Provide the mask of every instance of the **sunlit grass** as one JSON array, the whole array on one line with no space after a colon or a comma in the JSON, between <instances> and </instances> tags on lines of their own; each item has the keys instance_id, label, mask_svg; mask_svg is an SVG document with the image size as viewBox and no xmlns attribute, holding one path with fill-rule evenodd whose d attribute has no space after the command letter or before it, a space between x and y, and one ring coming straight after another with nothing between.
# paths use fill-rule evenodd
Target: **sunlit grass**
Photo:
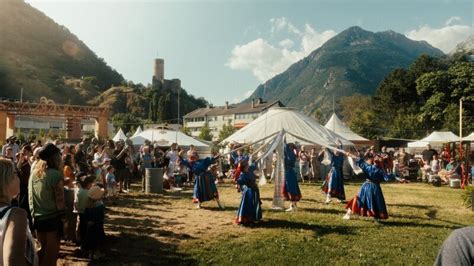
<instances>
[{"instance_id":1,"label":"sunlit grass","mask_svg":"<svg viewBox=\"0 0 474 266\"><path fill-rule=\"evenodd\" d=\"M456 228L474 224L474 213L462 206L461 191L443 187L439 188L423 184L382 184L390 218L378 226L369 218L358 218L348 221L343 220L344 204L334 202L328 205L324 204L324 198L319 189L320 184L301 184L303 197L297 212L291 213L270 210L273 186L269 184L261 188L264 210L263 219L257 226L247 227L234 225L233 221L240 197L232 184L219 185L220 198L227 207L224 211L218 210L216 202L206 202L201 210L195 209L190 200L191 193L189 189L181 192L167 193L163 196L147 196L137 193L121 196L115 206L110 207L106 227L109 239L106 249L107 256L97 262L101 264L129 263L148 264L191 264L284 265L295 264L302 265L329 264L403 264L432 265L442 241ZM348 199L357 194L360 183L352 183L345 186Z\"/></svg>"}]
</instances>

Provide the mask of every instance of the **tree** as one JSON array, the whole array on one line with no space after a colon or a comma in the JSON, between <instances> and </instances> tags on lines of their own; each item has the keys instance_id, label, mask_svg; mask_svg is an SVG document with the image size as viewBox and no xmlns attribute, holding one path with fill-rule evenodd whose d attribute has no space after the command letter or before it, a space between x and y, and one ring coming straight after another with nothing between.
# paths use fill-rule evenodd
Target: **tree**
<instances>
[{"instance_id":1,"label":"tree","mask_svg":"<svg viewBox=\"0 0 474 266\"><path fill-rule=\"evenodd\" d=\"M25 143L26 140L25 136L22 132L20 128L17 128L17 131L15 135L16 137L20 142L21 143Z\"/></svg>"},{"instance_id":2,"label":"tree","mask_svg":"<svg viewBox=\"0 0 474 266\"><path fill-rule=\"evenodd\" d=\"M182 127L181 130L181 132L189 136L191 136L191 132L190 128L186 127Z\"/></svg>"},{"instance_id":3,"label":"tree","mask_svg":"<svg viewBox=\"0 0 474 266\"><path fill-rule=\"evenodd\" d=\"M129 132L132 127L141 125L141 119L129 113L123 114L125 113L116 113L112 118L112 123L117 131L120 127L125 132Z\"/></svg>"},{"instance_id":4,"label":"tree","mask_svg":"<svg viewBox=\"0 0 474 266\"><path fill-rule=\"evenodd\" d=\"M204 140L211 141L213 137L210 131L210 130L207 120L201 129L201 131L199 135L199 138Z\"/></svg>"},{"instance_id":5,"label":"tree","mask_svg":"<svg viewBox=\"0 0 474 266\"><path fill-rule=\"evenodd\" d=\"M235 132L235 128L234 127L231 123L231 120L228 120L228 123L224 125L223 126L222 130L219 131L218 138L218 142L220 142L222 141L231 135Z\"/></svg>"},{"instance_id":6,"label":"tree","mask_svg":"<svg viewBox=\"0 0 474 266\"><path fill-rule=\"evenodd\" d=\"M44 138L46 134L45 135L45 131L42 127L39 131L39 136L44 139Z\"/></svg>"},{"instance_id":7,"label":"tree","mask_svg":"<svg viewBox=\"0 0 474 266\"><path fill-rule=\"evenodd\" d=\"M371 110L365 109L359 109L354 115L349 125L354 132L359 134L364 137L371 139L376 139L378 135L382 132L379 127L374 121L375 114Z\"/></svg>"},{"instance_id":8,"label":"tree","mask_svg":"<svg viewBox=\"0 0 474 266\"><path fill-rule=\"evenodd\" d=\"M340 100L340 104L342 108L341 114L344 121L348 124L350 124L356 113L360 110L365 109L369 106L371 105L371 98L372 97L363 95L357 93L353 95L341 98Z\"/></svg>"}]
</instances>

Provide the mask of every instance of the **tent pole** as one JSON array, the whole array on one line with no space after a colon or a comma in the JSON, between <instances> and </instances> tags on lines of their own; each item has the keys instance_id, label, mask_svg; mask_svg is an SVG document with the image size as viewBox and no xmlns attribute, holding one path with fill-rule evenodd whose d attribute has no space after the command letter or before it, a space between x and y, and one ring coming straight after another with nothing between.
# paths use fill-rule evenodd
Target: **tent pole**
<instances>
[{"instance_id":1,"label":"tent pole","mask_svg":"<svg viewBox=\"0 0 474 266\"><path fill-rule=\"evenodd\" d=\"M343 153L346 151L339 149L333 147L318 143L315 142L304 138L300 136L294 134L290 132L286 132L294 137L312 144L319 145L326 148Z\"/></svg>"},{"instance_id":2,"label":"tent pole","mask_svg":"<svg viewBox=\"0 0 474 266\"><path fill-rule=\"evenodd\" d=\"M272 134L256 141L246 145L240 147L230 151L226 153L221 155L222 156L228 155L229 154L235 151L243 149L252 145L260 142L274 136L280 132L276 132Z\"/></svg>"}]
</instances>

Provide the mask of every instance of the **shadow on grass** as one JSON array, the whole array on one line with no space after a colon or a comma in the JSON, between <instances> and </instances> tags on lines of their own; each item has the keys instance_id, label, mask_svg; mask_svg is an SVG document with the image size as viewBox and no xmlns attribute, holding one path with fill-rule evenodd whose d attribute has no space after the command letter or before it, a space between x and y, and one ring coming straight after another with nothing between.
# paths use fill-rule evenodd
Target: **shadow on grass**
<instances>
[{"instance_id":1,"label":"shadow on grass","mask_svg":"<svg viewBox=\"0 0 474 266\"><path fill-rule=\"evenodd\" d=\"M140 217L115 217L113 218L107 218L105 227L107 231L118 232L118 235L108 236L105 245L105 257L93 263L93 265L129 264L136 265L194 265L198 263L186 254L177 251L179 241L186 239L194 239L190 235L182 233L176 233L172 231L160 229L160 225L168 223L178 225L175 221L164 221L160 222L153 220ZM166 242L160 241L161 238L170 239Z\"/></svg>"},{"instance_id":2,"label":"shadow on grass","mask_svg":"<svg viewBox=\"0 0 474 266\"><path fill-rule=\"evenodd\" d=\"M143 217L143 219L150 218L160 219L164 218L160 216L155 214L150 214L155 212L159 212L162 210L156 210L150 209L149 211L151 212L148 214L143 214L133 213L116 209L109 209L107 212L108 214L120 216L125 217ZM140 208L140 210L149 210L146 208Z\"/></svg>"},{"instance_id":3,"label":"shadow on grass","mask_svg":"<svg viewBox=\"0 0 474 266\"><path fill-rule=\"evenodd\" d=\"M297 222L285 220L271 219L266 219L255 226L262 228L285 229L297 229L310 230L314 232L318 236L322 236L328 234L336 233L342 235L356 234L353 226L336 225L332 226L324 226L316 224Z\"/></svg>"},{"instance_id":4,"label":"shadow on grass","mask_svg":"<svg viewBox=\"0 0 474 266\"><path fill-rule=\"evenodd\" d=\"M443 225L426 223L422 223L411 221L393 221L387 220L389 221L382 221L381 223L385 226L404 227L413 227L432 228L442 228L457 229L463 226L461 225L451 223L451 225Z\"/></svg>"},{"instance_id":5,"label":"shadow on grass","mask_svg":"<svg viewBox=\"0 0 474 266\"><path fill-rule=\"evenodd\" d=\"M118 236L113 236L107 237L107 243L105 255L104 257L90 264L93 265L197 265L196 261L185 254L177 251L177 245L175 244L165 243L146 235L138 235L122 233Z\"/></svg>"},{"instance_id":6,"label":"shadow on grass","mask_svg":"<svg viewBox=\"0 0 474 266\"><path fill-rule=\"evenodd\" d=\"M206 206L201 206L201 209L215 211L237 211L238 207L232 206L225 206L225 209L220 209L217 205L217 203L214 203L216 205L212 206L214 205L208 206L213 203L212 202L207 202L202 204L209 204Z\"/></svg>"},{"instance_id":7,"label":"shadow on grass","mask_svg":"<svg viewBox=\"0 0 474 266\"><path fill-rule=\"evenodd\" d=\"M306 212L313 213L330 214L341 215L346 213L345 209L325 209L307 208L301 208L301 210Z\"/></svg>"},{"instance_id":8,"label":"shadow on grass","mask_svg":"<svg viewBox=\"0 0 474 266\"><path fill-rule=\"evenodd\" d=\"M432 208L435 206L431 205L424 205L408 204L387 204L387 206L402 207L416 208L421 209L427 209L427 210Z\"/></svg>"}]
</instances>

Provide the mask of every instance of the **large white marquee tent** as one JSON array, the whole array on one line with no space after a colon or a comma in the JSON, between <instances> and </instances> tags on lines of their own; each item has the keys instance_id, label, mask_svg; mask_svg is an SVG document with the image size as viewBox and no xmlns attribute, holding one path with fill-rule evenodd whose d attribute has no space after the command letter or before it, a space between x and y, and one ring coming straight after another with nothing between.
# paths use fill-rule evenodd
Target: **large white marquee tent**
<instances>
[{"instance_id":1,"label":"large white marquee tent","mask_svg":"<svg viewBox=\"0 0 474 266\"><path fill-rule=\"evenodd\" d=\"M285 130L285 136L288 143L293 142L298 142L302 144L309 145L317 144L323 146L330 146L335 147L338 140L340 140L344 146L348 145L353 146L352 142L322 126L313 119L301 113L294 108L282 107L275 107L270 109L265 113L241 129L222 141L222 143L230 143L234 142L241 143L252 143L269 137L278 134L281 130Z\"/></svg>"}]
</instances>

